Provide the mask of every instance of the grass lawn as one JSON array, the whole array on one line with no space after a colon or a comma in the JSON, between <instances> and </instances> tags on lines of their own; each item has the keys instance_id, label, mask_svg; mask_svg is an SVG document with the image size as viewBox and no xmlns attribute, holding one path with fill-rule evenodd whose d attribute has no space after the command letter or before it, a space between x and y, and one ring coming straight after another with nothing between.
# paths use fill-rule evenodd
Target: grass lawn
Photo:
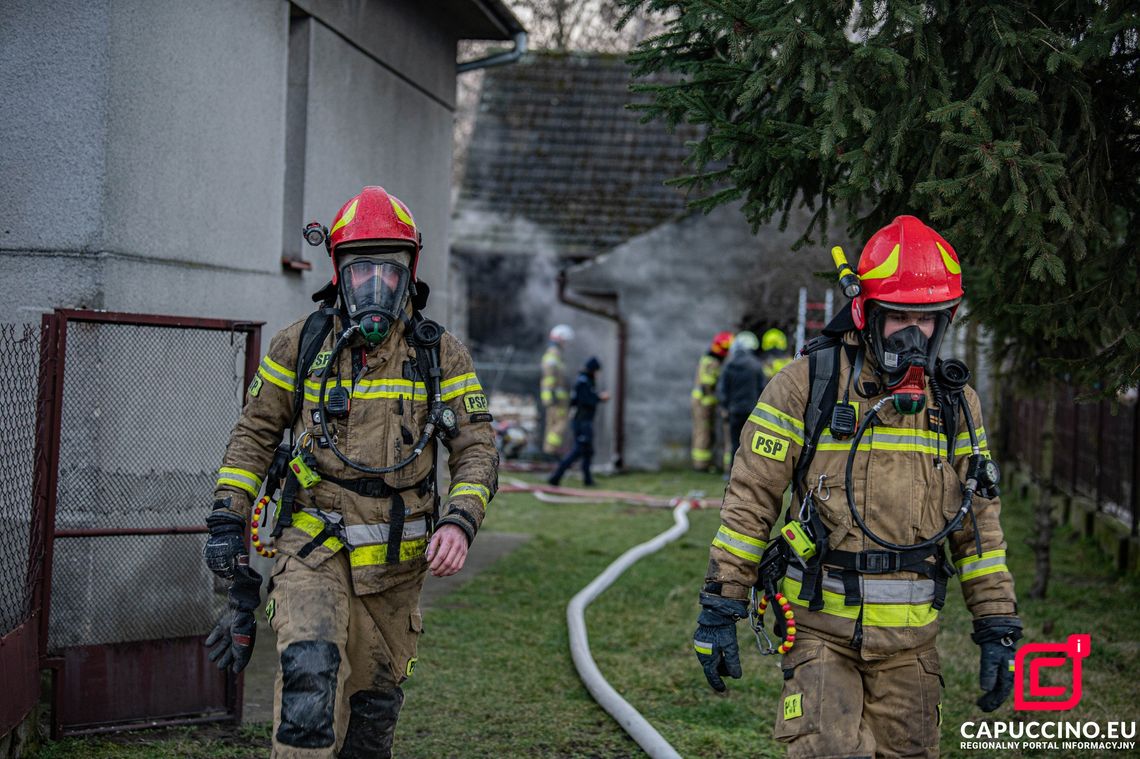
<instances>
[{"instance_id":1,"label":"grass lawn","mask_svg":"<svg viewBox=\"0 0 1140 759\"><path fill-rule=\"evenodd\" d=\"M534 538L426 613L417 674L405 685L407 698L395 749L400 757L620 757L640 755L640 749L591 698L579 680L569 654L565 611L568 600L625 550L671 527L670 510L615 504L545 504L526 494L500 494L493 502L483 529L533 534ZM719 523L717 508L724 483L719 476L669 472L604 478L601 487L673 495L703 490L710 508L690 512L691 531L659 553L642 559L587 609L587 623L593 656L610 683L686 757L769 757L784 753L770 737L781 680L777 657L760 657L746 628L739 625L745 675L720 696L707 687L690 645L710 541ZM1092 655L1085 661L1083 702L1069 713L1023 714L1032 720L1137 720L1136 685L1140 672L1136 657L1140 632L1140 580L1114 578L1096 548L1062 529L1057 533L1053 582L1047 602L1021 601L1027 641L1063 641L1069 633L1092 633ZM269 728L254 728L219 742L216 729L185 729L174 735L137 734L133 737L52 743L37 757L245 757L254 745L264 746ZM970 623L958 590L952 586L939 641L946 683L942 754L949 757L984 757L987 752L959 750L959 724L983 716L976 706L977 648L969 639ZM1009 545L1009 563L1023 590L1031 582L1032 560L1024 541L1031 522L1029 504L1008 498L1004 517ZM1008 702L990 719L1019 720Z\"/></svg>"}]
</instances>

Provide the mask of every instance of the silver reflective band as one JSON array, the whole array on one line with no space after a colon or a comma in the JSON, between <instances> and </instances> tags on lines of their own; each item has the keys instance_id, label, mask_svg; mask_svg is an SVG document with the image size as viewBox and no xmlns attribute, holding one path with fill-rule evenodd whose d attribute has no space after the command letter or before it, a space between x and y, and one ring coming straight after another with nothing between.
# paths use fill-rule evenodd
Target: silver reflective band
<instances>
[{"instance_id":1,"label":"silver reflective band","mask_svg":"<svg viewBox=\"0 0 1140 759\"><path fill-rule=\"evenodd\" d=\"M865 603L888 604L921 604L930 603L934 600L935 590L934 581L929 579L912 580L900 579L874 579L859 575L860 595ZM842 595L846 594L841 578L825 575L822 585L823 590ZM802 583L803 579L802 570L794 566L789 566L786 575L790 579Z\"/></svg>"},{"instance_id":2,"label":"silver reflective band","mask_svg":"<svg viewBox=\"0 0 1140 759\"><path fill-rule=\"evenodd\" d=\"M385 523L366 525L350 525L346 527L346 536L349 543L354 547L375 544L385 544L389 541L390 525ZM410 540L425 537L428 531L426 519L422 518L405 523L402 533L402 541Z\"/></svg>"},{"instance_id":3,"label":"silver reflective band","mask_svg":"<svg viewBox=\"0 0 1140 759\"><path fill-rule=\"evenodd\" d=\"M760 562L767 543L734 531L722 525L713 540L712 545L720 547L736 556L756 563Z\"/></svg>"}]
</instances>

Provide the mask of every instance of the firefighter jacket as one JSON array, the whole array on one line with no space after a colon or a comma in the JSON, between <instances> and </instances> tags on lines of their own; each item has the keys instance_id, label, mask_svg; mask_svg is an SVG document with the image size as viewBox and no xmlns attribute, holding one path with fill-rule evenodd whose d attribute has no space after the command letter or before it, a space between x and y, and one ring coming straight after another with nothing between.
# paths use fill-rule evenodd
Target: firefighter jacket
<instances>
[{"instance_id":1,"label":"firefighter jacket","mask_svg":"<svg viewBox=\"0 0 1140 759\"><path fill-rule=\"evenodd\" d=\"M722 366L722 359L710 353L705 353L701 358L698 364L697 370L691 395L693 399L698 401L701 406L715 407L717 402L716 389Z\"/></svg>"},{"instance_id":2,"label":"firefighter jacket","mask_svg":"<svg viewBox=\"0 0 1140 759\"><path fill-rule=\"evenodd\" d=\"M216 499L230 499L229 509L247 519L283 433L294 418L294 388L303 381L303 407L293 426L297 443L308 440L318 473L326 478L299 492L291 525L277 538L277 550L314 568L338 551L348 550L356 594L379 592L426 568L424 554L435 516L434 440L409 466L383 475L368 475L344 464L323 443L317 403L323 372L329 372L328 389L340 384L351 392L347 416L327 421L337 447L352 461L376 468L394 465L409 455L424 429L430 401L421 376L415 370L416 352L404 338L404 324L397 324L385 342L366 350L361 342L341 351L335 366L328 365L338 332L333 329L305 377L296 377L302 319L276 334L248 390L246 404L230 438L217 482ZM439 347L443 401L456 413L459 434L446 442L451 483L437 524L455 524L473 540L496 489L498 460L487 401L466 347L446 331ZM367 495L332 482L332 477L348 480L382 477L385 485L400 492L398 498L372 490ZM392 522L402 523L397 561L388 549ZM402 516L394 504L404 501ZM272 492L278 483L268 483L267 492Z\"/></svg>"},{"instance_id":3,"label":"firefighter jacket","mask_svg":"<svg viewBox=\"0 0 1140 759\"><path fill-rule=\"evenodd\" d=\"M774 349L770 349L760 354L761 361L765 378L770 379L791 362L794 359L785 351Z\"/></svg>"},{"instance_id":4,"label":"firefighter jacket","mask_svg":"<svg viewBox=\"0 0 1140 759\"><path fill-rule=\"evenodd\" d=\"M805 437L804 418L809 392L809 360L796 360L770 380L746 423L722 506L720 527L712 543L705 589L729 598L745 599L757 576L757 568L781 509ZM890 543L913 544L940 531L959 509L971 443L963 413L951 435L937 433L938 421L930 412L901 416L888 402L860 442L852 468L855 503L869 528ZM781 584L784 595L793 603L797 626L831 640L860 647L864 658L883 658L893 652L931 644L938 628L934 580L917 572L903 571L843 577L843 571L823 563L823 610L812 612L800 596L805 570L793 559ZM946 538L968 608L974 617L1017 614L1013 580L1005 562L1006 546L999 520L1000 501L974 498L976 522L967 515L963 527ZM829 531L828 550L856 552L881 549L854 523L846 501L845 470L851 440L836 440L825 427L805 479L812 491L819 516ZM849 393L860 420L880 397L875 375L869 364ZM988 455L980 405L973 388L964 388L982 452ZM852 369L847 350L840 350L839 396L842 400ZM858 582L854 600L846 597L844 580ZM845 335L846 344L857 345L857 332ZM975 547L975 527L981 534L981 555ZM947 463L947 446L953 446L954 465ZM928 384L927 409L934 404ZM798 510L800 504L794 497L789 509Z\"/></svg>"},{"instance_id":5,"label":"firefighter jacket","mask_svg":"<svg viewBox=\"0 0 1140 759\"><path fill-rule=\"evenodd\" d=\"M545 407L557 404L563 406L568 405L569 395L565 377L565 366L561 347L557 344L552 342L548 346L541 359L541 371L540 398L541 404Z\"/></svg>"}]
</instances>

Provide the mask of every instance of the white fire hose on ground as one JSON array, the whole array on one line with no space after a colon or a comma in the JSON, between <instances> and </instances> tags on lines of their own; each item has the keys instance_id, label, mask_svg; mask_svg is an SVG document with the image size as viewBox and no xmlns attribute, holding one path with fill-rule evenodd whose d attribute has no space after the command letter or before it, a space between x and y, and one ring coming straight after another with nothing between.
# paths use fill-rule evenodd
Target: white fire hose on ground
<instances>
[{"instance_id":1,"label":"white fire hose on ground","mask_svg":"<svg viewBox=\"0 0 1140 759\"><path fill-rule=\"evenodd\" d=\"M605 679L591 656L584 617L585 608L616 580L621 574L639 559L662 548L685 533L690 528L686 514L695 505L692 498L678 500L673 511L675 525L651 540L631 548L609 565L606 570L572 598L567 608L571 655L581 679L593 697L641 747L652 759L680 759L680 755L637 710L632 707Z\"/></svg>"}]
</instances>

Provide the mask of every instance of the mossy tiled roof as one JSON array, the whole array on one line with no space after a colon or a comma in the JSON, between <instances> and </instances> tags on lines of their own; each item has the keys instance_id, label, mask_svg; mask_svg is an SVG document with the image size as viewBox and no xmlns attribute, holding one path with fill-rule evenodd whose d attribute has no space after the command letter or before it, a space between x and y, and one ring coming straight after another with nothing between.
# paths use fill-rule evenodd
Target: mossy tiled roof
<instances>
[{"instance_id":1,"label":"mossy tiled roof","mask_svg":"<svg viewBox=\"0 0 1140 759\"><path fill-rule=\"evenodd\" d=\"M640 123L641 114L625 107L648 96L630 92L630 68L621 57L601 55L528 55L514 65L487 70L452 230L452 246L465 251L491 253L531 253L538 235L560 258L589 258L686 212L683 192L663 184L665 180L685 173L686 141L696 137L695 128L682 126L672 132L661 122Z\"/></svg>"}]
</instances>

